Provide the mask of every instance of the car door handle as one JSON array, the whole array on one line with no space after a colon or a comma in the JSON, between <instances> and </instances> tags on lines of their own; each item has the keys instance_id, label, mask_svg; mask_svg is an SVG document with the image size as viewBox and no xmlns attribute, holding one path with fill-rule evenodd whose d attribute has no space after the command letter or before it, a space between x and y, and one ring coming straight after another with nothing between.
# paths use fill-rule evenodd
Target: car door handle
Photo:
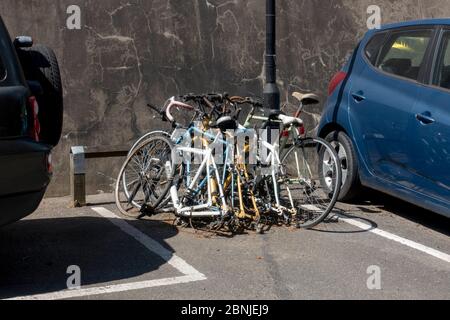
<instances>
[{"instance_id":1,"label":"car door handle","mask_svg":"<svg viewBox=\"0 0 450 320\"><path fill-rule=\"evenodd\" d=\"M352 96L355 101L358 102L358 103L363 101L366 100L365 95L364 97L364 92L360 91L359 91L355 93L352 93Z\"/></svg>"},{"instance_id":2,"label":"car door handle","mask_svg":"<svg viewBox=\"0 0 450 320\"><path fill-rule=\"evenodd\" d=\"M425 125L427 125L435 123L435 119L433 117L432 119L431 113L427 112L420 114L416 114L416 119L420 122Z\"/></svg>"}]
</instances>

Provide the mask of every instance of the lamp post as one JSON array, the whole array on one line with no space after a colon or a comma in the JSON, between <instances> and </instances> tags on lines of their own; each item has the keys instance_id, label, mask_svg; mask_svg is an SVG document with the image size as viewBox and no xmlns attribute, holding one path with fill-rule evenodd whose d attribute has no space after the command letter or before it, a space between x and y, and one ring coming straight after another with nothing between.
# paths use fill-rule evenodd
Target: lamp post
<instances>
[{"instance_id":1,"label":"lamp post","mask_svg":"<svg viewBox=\"0 0 450 320\"><path fill-rule=\"evenodd\" d=\"M265 62L266 82L263 93L265 106L276 111L280 109L280 92L276 80L276 0L266 0L266 45Z\"/></svg>"}]
</instances>

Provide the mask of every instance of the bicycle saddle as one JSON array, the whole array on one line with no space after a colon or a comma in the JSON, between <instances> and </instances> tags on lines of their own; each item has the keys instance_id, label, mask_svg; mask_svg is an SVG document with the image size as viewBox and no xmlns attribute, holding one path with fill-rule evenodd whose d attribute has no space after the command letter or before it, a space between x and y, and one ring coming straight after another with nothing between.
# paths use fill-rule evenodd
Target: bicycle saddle
<instances>
[{"instance_id":1,"label":"bicycle saddle","mask_svg":"<svg viewBox=\"0 0 450 320\"><path fill-rule=\"evenodd\" d=\"M238 123L230 116L225 116L220 118L216 121L217 122L211 124L210 127L214 129L219 129L222 131L233 130L237 130L238 126Z\"/></svg>"},{"instance_id":2,"label":"bicycle saddle","mask_svg":"<svg viewBox=\"0 0 450 320\"><path fill-rule=\"evenodd\" d=\"M305 94L298 92L294 92L292 96L298 100L305 105L312 105L317 104L320 102L319 97L315 94L311 93Z\"/></svg>"}]
</instances>

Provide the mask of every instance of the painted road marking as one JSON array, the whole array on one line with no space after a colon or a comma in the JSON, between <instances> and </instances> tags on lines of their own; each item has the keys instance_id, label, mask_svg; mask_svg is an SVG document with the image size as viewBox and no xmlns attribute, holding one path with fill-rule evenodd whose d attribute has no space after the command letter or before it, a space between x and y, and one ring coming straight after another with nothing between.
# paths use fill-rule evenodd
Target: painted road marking
<instances>
[{"instance_id":1,"label":"painted road marking","mask_svg":"<svg viewBox=\"0 0 450 320\"><path fill-rule=\"evenodd\" d=\"M450 255L437 250L418 243L401 237L391 233L382 230L378 228L374 228L370 225L349 217L339 214L337 214L340 220L366 231L396 242L414 249L435 257L448 263L450 263Z\"/></svg>"},{"instance_id":2,"label":"painted road marking","mask_svg":"<svg viewBox=\"0 0 450 320\"><path fill-rule=\"evenodd\" d=\"M77 290L66 290L57 292L12 298L7 300L55 300L75 298L79 298L88 296L108 294L145 289L156 287L189 283L198 281L207 280L206 276L201 273L187 263L182 259L165 248L156 241L152 239L142 232L132 226L124 220L120 218L112 212L102 207L96 207L91 209L103 217L107 219L123 231L132 237L153 253L159 256L170 265L179 271L183 276L160 279L130 283L105 286L100 287L84 288Z\"/></svg>"}]
</instances>

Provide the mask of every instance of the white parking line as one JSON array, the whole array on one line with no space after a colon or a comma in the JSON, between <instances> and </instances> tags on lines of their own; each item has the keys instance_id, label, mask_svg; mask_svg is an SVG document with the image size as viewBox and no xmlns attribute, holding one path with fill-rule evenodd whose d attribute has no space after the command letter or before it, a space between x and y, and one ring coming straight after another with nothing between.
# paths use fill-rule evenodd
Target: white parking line
<instances>
[{"instance_id":1,"label":"white parking line","mask_svg":"<svg viewBox=\"0 0 450 320\"><path fill-rule=\"evenodd\" d=\"M151 252L159 256L170 265L179 271L183 276L130 283L88 288L84 288L77 290L66 290L57 292L26 296L13 298L7 300L54 300L74 298L79 298L89 296L115 293L122 292L145 289L155 287L164 286L187 283L198 281L207 280L206 276L201 273L177 256L165 248L156 241L152 239L142 232L132 226L124 220L120 218L112 212L102 207L91 208L103 217L108 219L112 223L139 242Z\"/></svg>"},{"instance_id":2,"label":"white parking line","mask_svg":"<svg viewBox=\"0 0 450 320\"><path fill-rule=\"evenodd\" d=\"M106 218L123 231L131 236L152 252L156 254L165 260L169 264L183 274L187 276L192 276L198 278L204 278L206 277L188 264L182 259L175 255L171 252L162 246L161 244L147 236L147 235L135 228L112 212L104 208L100 207L91 208L103 217Z\"/></svg>"},{"instance_id":3,"label":"white parking line","mask_svg":"<svg viewBox=\"0 0 450 320\"><path fill-rule=\"evenodd\" d=\"M427 254L449 263L450 263L450 255L437 250L418 243L401 237L391 233L375 228L370 225L357 220L356 219L347 217L343 215L337 214L340 220L349 224L377 235L396 242L409 247Z\"/></svg>"}]
</instances>

